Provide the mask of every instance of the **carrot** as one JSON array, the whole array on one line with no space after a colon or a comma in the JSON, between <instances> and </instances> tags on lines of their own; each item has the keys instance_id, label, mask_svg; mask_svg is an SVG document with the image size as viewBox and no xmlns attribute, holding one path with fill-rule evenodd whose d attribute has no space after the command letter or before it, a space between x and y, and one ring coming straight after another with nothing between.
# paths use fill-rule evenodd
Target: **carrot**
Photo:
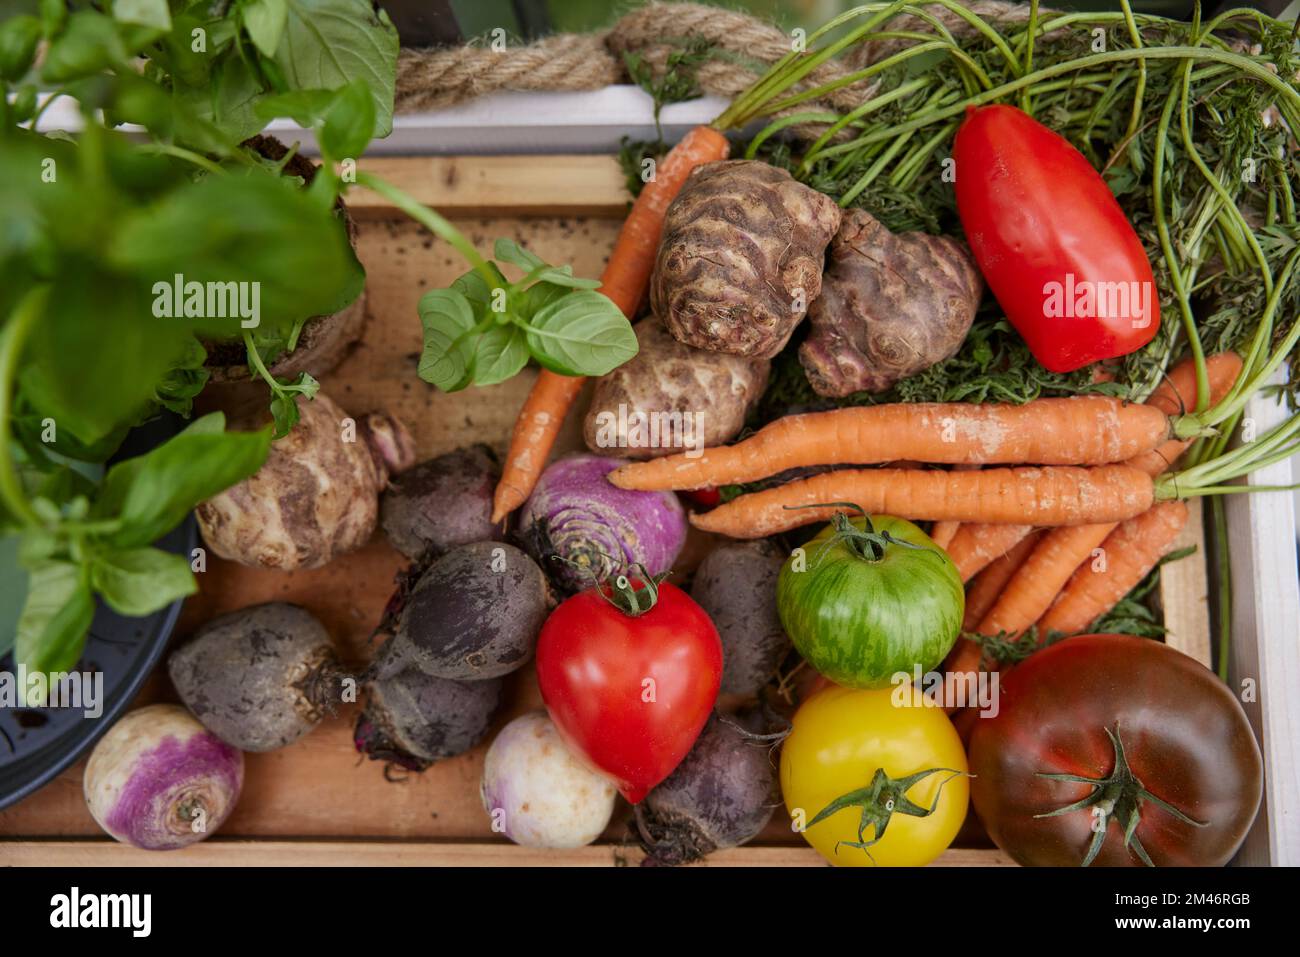
<instances>
[{"instance_id":1,"label":"carrot","mask_svg":"<svg viewBox=\"0 0 1300 957\"><path fill-rule=\"evenodd\" d=\"M1154 502L1155 488L1150 476L1124 465L1088 467L1001 468L967 472L887 469L837 470L740 497L707 512L690 516L695 527L735 538L760 538L809 523L828 520L841 508L831 503L851 502L870 512L921 520L1062 525L1121 520L1144 512Z\"/></svg>"},{"instance_id":2,"label":"carrot","mask_svg":"<svg viewBox=\"0 0 1300 957\"><path fill-rule=\"evenodd\" d=\"M994 635L1002 633L1017 635L1038 620L1046 611L1074 571L1090 558L1116 527L1114 522L1053 529L1016 572L996 602L974 628L979 634ZM1177 414L1184 403L1194 408L1197 388L1195 363L1190 358L1174 369L1146 403L1168 415ZM1207 362L1212 403L1220 400L1233 385L1242 366L1240 358L1228 351L1212 357ZM1182 454L1191 441L1171 439L1155 450L1138 455L1126 463L1153 476L1159 475Z\"/></svg>"},{"instance_id":3,"label":"carrot","mask_svg":"<svg viewBox=\"0 0 1300 957\"><path fill-rule=\"evenodd\" d=\"M820 465L881 463L899 459L952 464L998 464L1097 465L1123 461L1155 447L1169 435L1168 417L1157 409L1103 396L1036 399L1025 404L909 403L848 408L782 417L741 442L690 456L684 453L624 466L610 473L610 480L619 487L643 490L679 490L750 482L796 468Z\"/></svg>"},{"instance_id":4,"label":"carrot","mask_svg":"<svg viewBox=\"0 0 1300 957\"><path fill-rule=\"evenodd\" d=\"M1044 636L1053 631L1073 634L1086 630L1099 617L1108 611L1146 576L1162 557L1170 551L1188 518L1188 509L1182 501L1166 501L1158 504L1142 514L1120 524L1103 542L1105 561L1104 570L1095 570L1092 562L1079 566L1048 611L1038 623L1039 633Z\"/></svg>"},{"instance_id":5,"label":"carrot","mask_svg":"<svg viewBox=\"0 0 1300 957\"><path fill-rule=\"evenodd\" d=\"M602 275L601 290L630 318L634 318L649 282L666 211L692 171L700 165L727 158L730 146L722 132L710 126L698 126L690 130L656 167L654 178L645 184L623 225ZM495 491L492 521L499 522L528 499L547 460L565 418L586 380L581 377L565 377L542 369L516 421L501 478Z\"/></svg>"},{"instance_id":6,"label":"carrot","mask_svg":"<svg viewBox=\"0 0 1300 957\"><path fill-rule=\"evenodd\" d=\"M963 582L968 581L994 561L1001 558L1032 532L1033 526L1027 525L977 523L966 523L961 526L946 550L959 572Z\"/></svg>"},{"instance_id":7,"label":"carrot","mask_svg":"<svg viewBox=\"0 0 1300 957\"><path fill-rule=\"evenodd\" d=\"M1002 556L993 561L972 580L966 594L965 613L962 625L963 632L976 631L976 626L997 600L1006 585L1042 536L1042 532L1031 532Z\"/></svg>"},{"instance_id":8,"label":"carrot","mask_svg":"<svg viewBox=\"0 0 1300 957\"><path fill-rule=\"evenodd\" d=\"M951 521L934 522L928 535L934 543L941 548L946 549L961 526L961 522Z\"/></svg>"}]
</instances>

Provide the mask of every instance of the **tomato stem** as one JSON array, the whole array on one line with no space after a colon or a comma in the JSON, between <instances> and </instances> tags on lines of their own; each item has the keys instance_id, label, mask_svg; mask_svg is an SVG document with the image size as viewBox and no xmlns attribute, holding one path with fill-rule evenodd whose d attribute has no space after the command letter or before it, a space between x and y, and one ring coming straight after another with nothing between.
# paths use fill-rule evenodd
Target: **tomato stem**
<instances>
[{"instance_id":1,"label":"tomato stem","mask_svg":"<svg viewBox=\"0 0 1300 957\"><path fill-rule=\"evenodd\" d=\"M1146 790L1129 766L1117 723L1114 732L1109 727L1104 729L1111 742L1114 753L1114 768L1107 777L1098 778L1069 774L1037 772L1037 776L1049 780L1092 785L1092 792L1080 800L1052 811L1034 815L1035 819L1049 818L1087 809L1093 817L1092 827L1093 837L1081 866L1087 867L1096 859L1106 839L1112 821L1117 821L1123 830L1124 844L1148 867L1155 867L1136 833L1141 821L1142 806L1149 801L1184 823L1197 827L1208 827L1210 822L1196 821L1174 806Z\"/></svg>"},{"instance_id":2,"label":"tomato stem","mask_svg":"<svg viewBox=\"0 0 1300 957\"><path fill-rule=\"evenodd\" d=\"M936 809L945 785L950 781L968 773L950 768L931 768L897 779L890 778L883 768L877 768L868 786L837 797L811 819L805 827L806 830L844 809L855 807L862 809L857 829L858 841L837 841L834 852L838 855L840 846L845 845L862 850L875 863L869 849L883 838L894 813L922 818L930 816ZM948 773L948 777L941 781L929 808L922 807L908 798L906 792L919 782L936 773ZM874 828L874 837L868 841L864 833L868 827Z\"/></svg>"}]
</instances>

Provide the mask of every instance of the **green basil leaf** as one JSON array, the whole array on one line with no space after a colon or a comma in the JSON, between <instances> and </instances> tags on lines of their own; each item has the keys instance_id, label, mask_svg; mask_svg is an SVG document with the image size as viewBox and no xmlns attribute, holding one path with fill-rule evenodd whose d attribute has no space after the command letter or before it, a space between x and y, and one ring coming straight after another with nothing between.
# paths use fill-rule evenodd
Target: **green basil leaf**
<instances>
[{"instance_id":1,"label":"green basil leaf","mask_svg":"<svg viewBox=\"0 0 1300 957\"><path fill-rule=\"evenodd\" d=\"M168 31L173 27L167 0L114 0L112 7L113 18L120 22L140 25Z\"/></svg>"},{"instance_id":2,"label":"green basil leaf","mask_svg":"<svg viewBox=\"0 0 1300 957\"><path fill-rule=\"evenodd\" d=\"M65 29L51 42L41 67L41 78L52 84L61 84L98 73L110 66L124 64L129 54L116 24L108 16L93 10L80 10L69 16Z\"/></svg>"},{"instance_id":3,"label":"green basil leaf","mask_svg":"<svg viewBox=\"0 0 1300 957\"><path fill-rule=\"evenodd\" d=\"M174 99L178 138L191 145L204 145L192 139L211 127L233 141L240 142L260 132L266 124L256 114L256 107L264 92L263 83L253 66L242 56L224 56L214 64L208 77L203 82L177 87L174 92Z\"/></svg>"},{"instance_id":4,"label":"green basil leaf","mask_svg":"<svg viewBox=\"0 0 1300 957\"><path fill-rule=\"evenodd\" d=\"M111 553L98 559L92 567L92 584L111 608L120 614L135 617L151 614L179 599L195 593L197 585L188 561L182 556L148 546Z\"/></svg>"},{"instance_id":5,"label":"green basil leaf","mask_svg":"<svg viewBox=\"0 0 1300 957\"><path fill-rule=\"evenodd\" d=\"M32 672L51 673L71 670L80 659L94 614L94 603L91 588L81 566L70 562L54 561L30 567L26 602L18 622L14 651L15 663ZM28 706L44 703L28 701Z\"/></svg>"},{"instance_id":6,"label":"green basil leaf","mask_svg":"<svg viewBox=\"0 0 1300 957\"><path fill-rule=\"evenodd\" d=\"M28 15L18 15L0 24L0 79L14 82L27 73L33 62L37 43L41 36L41 23L36 17Z\"/></svg>"},{"instance_id":7,"label":"green basil leaf","mask_svg":"<svg viewBox=\"0 0 1300 957\"><path fill-rule=\"evenodd\" d=\"M257 101L254 107L255 116L265 121L287 116L304 128L314 128L320 124L335 98L334 91L311 89L313 90L296 90L264 96Z\"/></svg>"},{"instance_id":8,"label":"green basil leaf","mask_svg":"<svg viewBox=\"0 0 1300 957\"><path fill-rule=\"evenodd\" d=\"M369 88L375 107L374 136L383 137L391 131L398 42L398 35L386 12L376 9L370 0L285 0L288 12L284 33L272 61L280 67L289 89L336 89L357 80L363 80Z\"/></svg>"},{"instance_id":9,"label":"green basil leaf","mask_svg":"<svg viewBox=\"0 0 1300 957\"><path fill-rule=\"evenodd\" d=\"M569 293L570 289L563 286L543 281L535 283L517 295L519 302L518 315L526 320L530 319L547 306Z\"/></svg>"},{"instance_id":10,"label":"green basil leaf","mask_svg":"<svg viewBox=\"0 0 1300 957\"><path fill-rule=\"evenodd\" d=\"M497 239L494 245L494 257L499 260L516 265L526 273L540 267L548 265L539 257L527 250L511 239Z\"/></svg>"},{"instance_id":11,"label":"green basil leaf","mask_svg":"<svg viewBox=\"0 0 1300 957\"><path fill-rule=\"evenodd\" d=\"M417 305L424 332L424 345L418 368L419 377L446 392L458 391L469 385L473 378L474 345L471 339L478 320L468 298L457 289L437 289L424 294Z\"/></svg>"},{"instance_id":12,"label":"green basil leaf","mask_svg":"<svg viewBox=\"0 0 1300 957\"><path fill-rule=\"evenodd\" d=\"M118 549L149 545L176 526L198 504L255 473L267 457L271 439L269 429L256 432L211 432L215 423L210 415L145 455L116 464L106 475L102 493L93 510L101 517L119 516L124 526L107 540Z\"/></svg>"},{"instance_id":13,"label":"green basil leaf","mask_svg":"<svg viewBox=\"0 0 1300 957\"><path fill-rule=\"evenodd\" d=\"M493 385L509 379L516 375L528 361L529 353L525 335L519 327L512 323L493 325L478 338L473 359L473 376L475 385L482 386Z\"/></svg>"},{"instance_id":14,"label":"green basil leaf","mask_svg":"<svg viewBox=\"0 0 1300 957\"><path fill-rule=\"evenodd\" d=\"M576 277L572 274L572 266L565 265L558 267L549 267L534 274L533 279L573 289L594 290L603 285L601 280Z\"/></svg>"},{"instance_id":15,"label":"green basil leaf","mask_svg":"<svg viewBox=\"0 0 1300 957\"><path fill-rule=\"evenodd\" d=\"M248 0L241 9L243 24L255 46L264 56L271 57L275 55L287 22L288 8L286 0Z\"/></svg>"},{"instance_id":16,"label":"green basil leaf","mask_svg":"<svg viewBox=\"0 0 1300 957\"><path fill-rule=\"evenodd\" d=\"M355 81L336 93L324 117L324 121L319 133L319 145L324 156L332 160L355 159L364 152L374 134L375 122L375 102L365 81Z\"/></svg>"},{"instance_id":17,"label":"green basil leaf","mask_svg":"<svg viewBox=\"0 0 1300 957\"><path fill-rule=\"evenodd\" d=\"M628 320L609 298L594 291L578 290L561 297L538 311L533 317L527 333L528 348L540 364L551 371L564 375L601 376L633 358L638 350L637 339Z\"/></svg>"}]
</instances>

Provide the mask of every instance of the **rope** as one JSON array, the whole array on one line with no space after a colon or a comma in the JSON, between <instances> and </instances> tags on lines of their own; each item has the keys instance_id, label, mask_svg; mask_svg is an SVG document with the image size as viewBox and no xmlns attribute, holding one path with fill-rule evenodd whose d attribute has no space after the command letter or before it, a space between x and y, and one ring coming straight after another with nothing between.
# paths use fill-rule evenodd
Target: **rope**
<instances>
[{"instance_id":1,"label":"rope","mask_svg":"<svg viewBox=\"0 0 1300 957\"><path fill-rule=\"evenodd\" d=\"M696 68L695 79L702 92L730 99L752 85L772 63L791 51L792 38L779 29L746 13L695 4L653 2L626 14L605 34L557 34L528 45L496 50L478 43L460 47L401 51L398 64L396 107L398 112L439 109L497 91L572 91L596 89L627 80L624 56L633 53L660 78L672 53L693 44L705 48L706 59ZM871 85L859 83L836 91L825 98L800 104L798 111L854 109L871 91ZM846 68L830 60L812 73L799 88L818 86L846 75Z\"/></svg>"}]
</instances>

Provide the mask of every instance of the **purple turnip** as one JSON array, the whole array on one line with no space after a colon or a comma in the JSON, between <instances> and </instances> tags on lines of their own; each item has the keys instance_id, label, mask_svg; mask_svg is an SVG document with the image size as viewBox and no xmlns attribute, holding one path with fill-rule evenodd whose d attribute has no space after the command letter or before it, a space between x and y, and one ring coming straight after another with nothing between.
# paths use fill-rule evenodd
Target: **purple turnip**
<instances>
[{"instance_id":1,"label":"purple turnip","mask_svg":"<svg viewBox=\"0 0 1300 957\"><path fill-rule=\"evenodd\" d=\"M243 754L207 730L181 706L160 703L133 711L113 726L94 748L84 776L84 794L91 816L115 840L145 849L162 850L183 847L203 839L223 825L238 800L243 781Z\"/></svg>"},{"instance_id":2,"label":"purple turnip","mask_svg":"<svg viewBox=\"0 0 1300 957\"><path fill-rule=\"evenodd\" d=\"M515 719L501 730L487 752L480 792L484 807L492 819L493 829L521 845L538 848L574 848L590 844L606 829L614 808L617 790L611 781L589 769L570 752L546 713L538 710Z\"/></svg>"},{"instance_id":3,"label":"purple turnip","mask_svg":"<svg viewBox=\"0 0 1300 957\"><path fill-rule=\"evenodd\" d=\"M547 579L535 562L519 549L505 543L481 542L456 547L428 566L407 591L405 585L393 602L400 605L393 635L381 649L372 671L384 677L414 666L429 675L456 680L478 680L500 676L521 668L532 657L537 637L548 612L550 597Z\"/></svg>"},{"instance_id":4,"label":"purple turnip","mask_svg":"<svg viewBox=\"0 0 1300 957\"><path fill-rule=\"evenodd\" d=\"M769 822L779 801L777 775L769 737L745 731L732 719L713 714L685 759L664 782L656 786L636 809L637 821L647 855L644 865L677 865L693 862L714 851L742 845L757 836Z\"/></svg>"},{"instance_id":5,"label":"purple turnip","mask_svg":"<svg viewBox=\"0 0 1300 957\"><path fill-rule=\"evenodd\" d=\"M466 752L485 737L501 698L503 680L455 681L428 675L413 667L368 683L368 703L355 728L354 739L357 750L375 760L383 760L410 770L421 771L436 761Z\"/></svg>"},{"instance_id":6,"label":"purple turnip","mask_svg":"<svg viewBox=\"0 0 1300 957\"><path fill-rule=\"evenodd\" d=\"M686 539L687 523L680 501L670 492L651 492L620 489L605 479L608 473L626 461L578 453L557 460L544 471L520 515L520 535L554 581L565 591L574 592L591 586L596 578L603 580L617 569L639 564L652 576L670 571Z\"/></svg>"},{"instance_id":7,"label":"purple turnip","mask_svg":"<svg viewBox=\"0 0 1300 957\"><path fill-rule=\"evenodd\" d=\"M776 605L776 583L786 555L765 539L751 542L727 542L714 549L697 568L690 595L710 616L717 628L722 642L724 666L721 691L728 694L755 695L775 674L791 647L778 615Z\"/></svg>"},{"instance_id":8,"label":"purple turnip","mask_svg":"<svg viewBox=\"0 0 1300 957\"><path fill-rule=\"evenodd\" d=\"M305 609L287 603L269 603L240 610L215 619L201 628L193 639L170 656L167 670L182 701L202 724L224 741L245 751L262 752L283 747L312 730L343 698L348 673L340 666L325 627Z\"/></svg>"},{"instance_id":9,"label":"purple turnip","mask_svg":"<svg viewBox=\"0 0 1300 957\"><path fill-rule=\"evenodd\" d=\"M491 521L493 495L500 473L495 456L486 445L479 444L456 450L421 463L405 471L392 482L381 501L381 525L391 544L411 560L419 559L430 550L437 556L458 545L503 538L503 529Z\"/></svg>"},{"instance_id":10,"label":"purple turnip","mask_svg":"<svg viewBox=\"0 0 1300 957\"><path fill-rule=\"evenodd\" d=\"M204 540L218 556L247 565L280 569L315 568L368 542L377 525L380 494L391 476L410 466L414 460L414 443L405 426L387 414L375 413L353 420L321 392L313 399L297 398L301 419L288 435L274 443L265 464L254 475L201 504L195 511ZM262 428L265 414L259 411L255 416L236 418L232 430Z\"/></svg>"}]
</instances>

